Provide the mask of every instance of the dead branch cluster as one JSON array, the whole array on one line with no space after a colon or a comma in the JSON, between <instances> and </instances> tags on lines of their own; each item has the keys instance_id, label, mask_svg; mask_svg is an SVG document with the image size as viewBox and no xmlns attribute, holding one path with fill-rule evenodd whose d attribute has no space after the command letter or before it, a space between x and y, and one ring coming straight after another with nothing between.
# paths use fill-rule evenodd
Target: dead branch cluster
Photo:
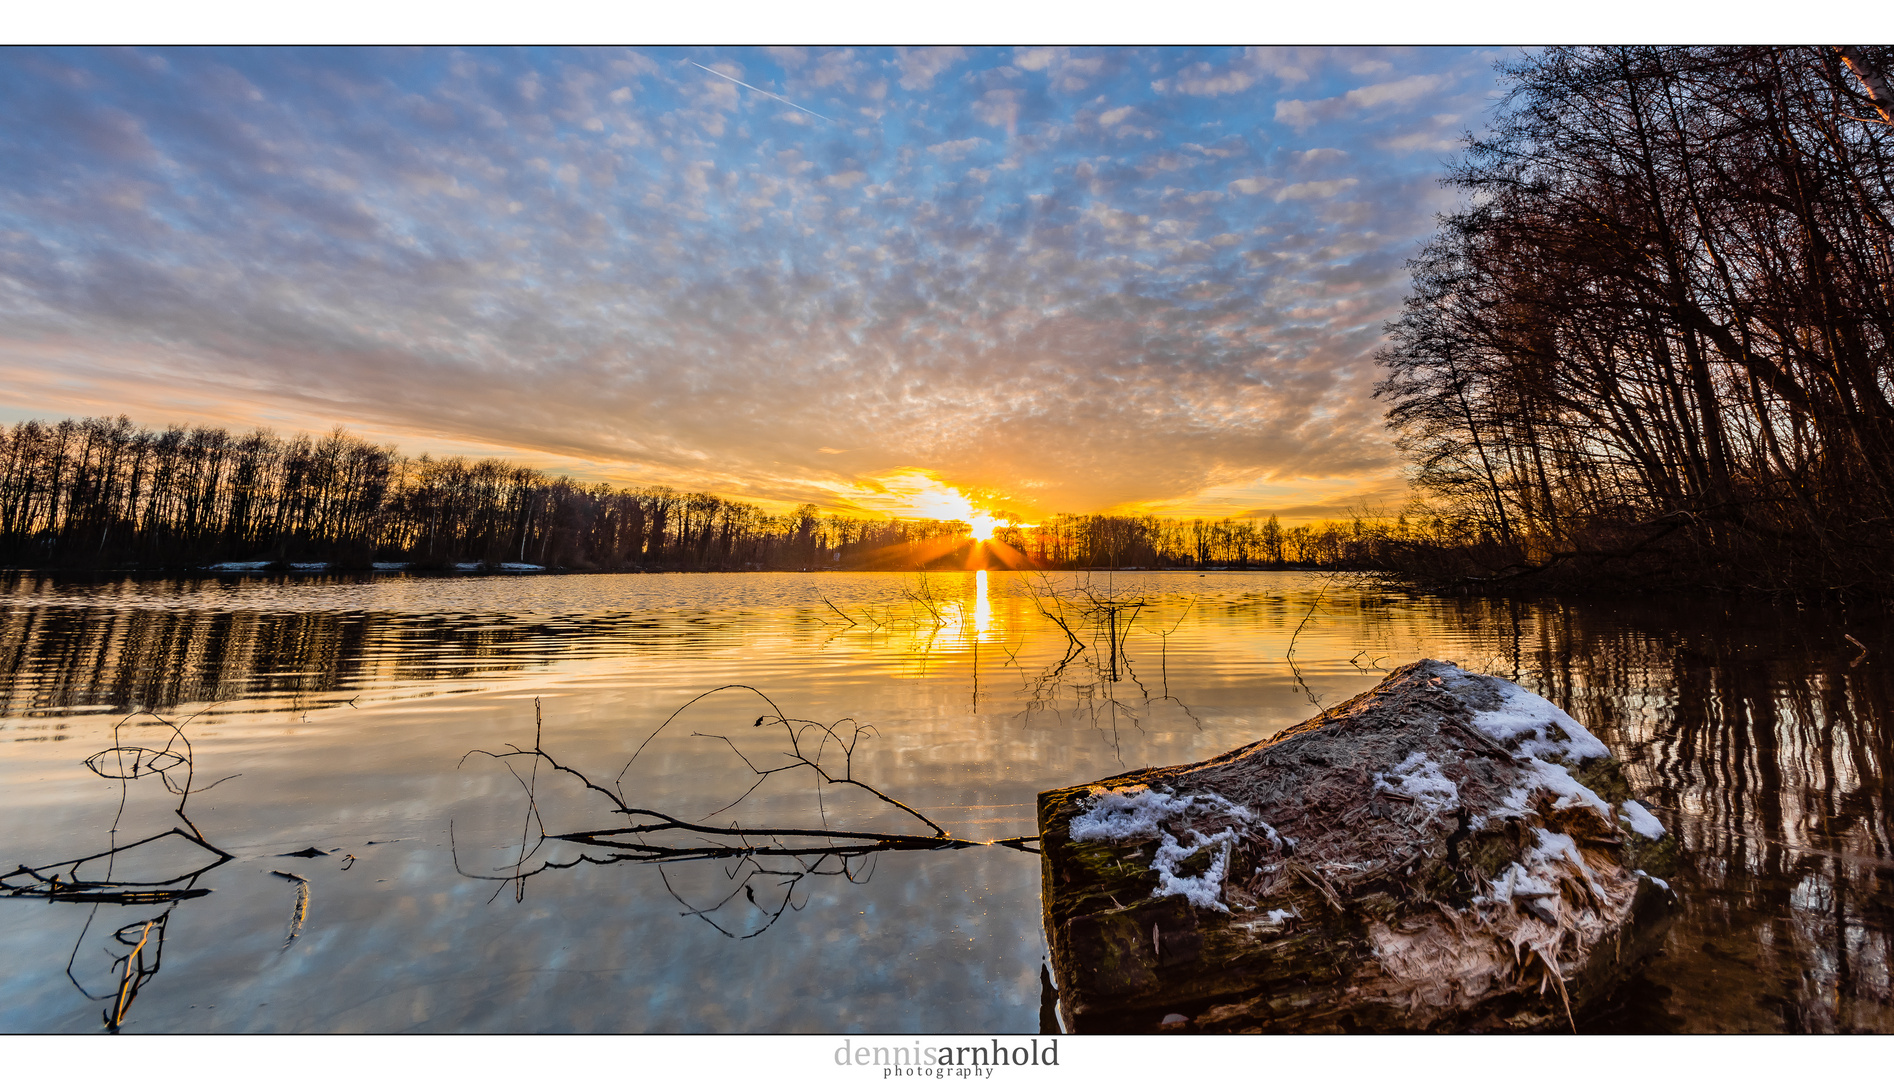
<instances>
[{"instance_id":1,"label":"dead branch cluster","mask_svg":"<svg viewBox=\"0 0 1894 1080\"><path fill-rule=\"evenodd\" d=\"M955 837L927 815L857 775L855 758L863 739L875 736L874 727L846 718L830 723L787 717L764 693L747 685L733 684L710 690L688 701L649 734L610 783L601 783L554 757L544 746L543 721L536 701L536 737L530 748L511 745L504 751L471 750L463 759L481 757L502 763L518 783L526 799L526 825L517 858L491 872L459 871L466 876L512 886L516 899L523 899L525 882L538 874L585 865L654 864L665 887L685 910L729 937L754 937L800 906L796 887L810 878L838 877L855 882L868 880L881 853L999 846L1035 853L1036 836L981 840ZM694 820L660 809L634 805L625 789L625 776L654 740L697 703L730 690L754 695L769 708L750 725L776 736L779 747L773 760L725 735L692 731L690 736L724 743L749 784L734 800ZM707 820L737 809L774 778L801 775L814 782L818 813L814 822L716 825ZM608 815L624 823L572 829L549 828L541 804L541 770L576 783ZM828 822L827 798L836 788L861 792L922 827L920 832L833 827ZM721 867L727 886L708 900L689 900L679 893L666 867L709 863Z\"/></svg>"},{"instance_id":2,"label":"dead branch cluster","mask_svg":"<svg viewBox=\"0 0 1894 1080\"><path fill-rule=\"evenodd\" d=\"M107 1031L118 1032L141 989L159 973L170 918L181 902L206 895L211 891L199 883L206 874L232 860L235 856L208 840L186 811L191 796L223 782L194 786L195 757L185 727L198 717L173 720L147 713L132 713L113 726L114 746L87 757L82 764L98 776L119 781L127 794L131 783L156 776L178 801L172 811L180 825L78 857L32 866L21 864L0 876L0 898L94 905L65 969L69 980L86 998L107 1003L102 1016ZM108 940L123 950L120 954L107 945L113 989L96 992L85 987L77 970L80 952L101 907L161 906L164 910L109 931ZM150 878L118 871L119 861L169 840L185 843L200 853L200 859L186 861L190 868ZM148 726L166 728L170 733L160 746L127 745L121 740L125 728L143 715L150 718ZM111 831L114 842L126 808L123 797Z\"/></svg>"},{"instance_id":3,"label":"dead branch cluster","mask_svg":"<svg viewBox=\"0 0 1894 1080\"><path fill-rule=\"evenodd\" d=\"M201 875L235 857L208 841L185 812L190 795L214 787L224 780L194 788L194 763L190 742L183 729L193 718L177 722L149 714L133 714L114 724L114 746L85 758L84 766L101 777L128 782L155 776L179 799L173 813L184 825L79 857L32 867L22 865L0 876L0 898L28 898L48 901L136 905L173 902L209 892L195 885ZM210 861L190 871L155 880L130 880L113 874L112 868L119 856L174 836L202 850ZM127 746L117 740L124 727L140 715L146 715L171 733L160 747ZM92 876L102 867L103 876Z\"/></svg>"}]
</instances>

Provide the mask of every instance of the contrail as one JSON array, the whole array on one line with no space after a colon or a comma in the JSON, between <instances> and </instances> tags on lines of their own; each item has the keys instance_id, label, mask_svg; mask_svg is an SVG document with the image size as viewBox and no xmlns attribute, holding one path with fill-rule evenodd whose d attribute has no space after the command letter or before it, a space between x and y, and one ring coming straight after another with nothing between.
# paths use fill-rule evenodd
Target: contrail
<instances>
[{"instance_id":1,"label":"contrail","mask_svg":"<svg viewBox=\"0 0 1894 1080\"><path fill-rule=\"evenodd\" d=\"M809 114L833 123L832 119L780 96L724 74L694 61L686 61L714 75L732 82Z\"/></svg>"}]
</instances>

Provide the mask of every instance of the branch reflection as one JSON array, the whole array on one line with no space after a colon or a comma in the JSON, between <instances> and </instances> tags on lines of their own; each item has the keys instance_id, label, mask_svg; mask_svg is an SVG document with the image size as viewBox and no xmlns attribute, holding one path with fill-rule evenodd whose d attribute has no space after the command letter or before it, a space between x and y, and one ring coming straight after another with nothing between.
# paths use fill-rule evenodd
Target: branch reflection
<instances>
[{"instance_id":1,"label":"branch reflection","mask_svg":"<svg viewBox=\"0 0 1894 1080\"><path fill-rule=\"evenodd\" d=\"M102 1019L107 1032L118 1033L140 991L160 972L169 920L183 902L211 893L199 880L235 857L208 840L186 812L190 797L224 781L194 787L194 755L185 728L196 716L178 722L150 714L132 714L113 725L114 746L85 758L84 765L97 775L120 782L120 800L105 850L0 874L0 898L93 905L67 962L66 973L73 986L91 1000L107 1002ZM182 824L123 844L117 841L132 783L156 777L178 801L172 812ZM104 932L105 973L82 977L82 954L101 912L114 908L162 906L162 911ZM121 737L126 726L141 715L170 732L161 746L125 745Z\"/></svg>"},{"instance_id":2,"label":"branch reflection","mask_svg":"<svg viewBox=\"0 0 1894 1080\"><path fill-rule=\"evenodd\" d=\"M463 868L458 840L454 845L455 869L465 877L499 882L494 898L511 886L516 901L524 901L526 881L541 874L585 865L654 864L662 884L683 910L729 938L752 938L771 928L786 914L803 909L806 884L827 877L865 884L883 853L1001 847L1037 854L1036 835L984 840L956 837L927 815L859 776L856 757L875 728L848 718L830 723L787 717L766 694L748 685L731 684L708 691L685 703L649 734L609 784L598 782L545 750L543 712L535 699L535 741L529 749L511 745L505 751L472 750L462 757L495 760L508 770L526 799L517 858L489 873ZM626 777L646 751L695 705L726 691L754 695L770 710L746 723L750 733L742 742L728 733L692 730L687 737L724 743L732 758L730 772L741 788L733 798L692 820L676 812L633 805L625 789ZM812 786L814 819L785 823L711 825L707 820L772 795L766 786L785 777L805 777ZM555 831L546 825L547 784L560 780L583 796L573 811L622 818L626 824ZM878 815L909 827L851 828L839 823ZM772 743L782 764L770 764L765 743Z\"/></svg>"}]
</instances>

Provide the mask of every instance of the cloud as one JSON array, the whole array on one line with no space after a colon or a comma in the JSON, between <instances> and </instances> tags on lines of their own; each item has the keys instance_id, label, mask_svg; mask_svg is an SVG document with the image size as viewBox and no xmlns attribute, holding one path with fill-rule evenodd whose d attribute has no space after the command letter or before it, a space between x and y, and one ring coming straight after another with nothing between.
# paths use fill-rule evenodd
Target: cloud
<instances>
[{"instance_id":1,"label":"cloud","mask_svg":"<svg viewBox=\"0 0 1894 1080\"><path fill-rule=\"evenodd\" d=\"M928 152L939 157L944 161L957 161L980 147L989 144L986 139L975 137L937 143L927 147Z\"/></svg>"},{"instance_id":2,"label":"cloud","mask_svg":"<svg viewBox=\"0 0 1894 1080\"><path fill-rule=\"evenodd\" d=\"M1443 205L1435 158L1403 149L1478 116L1484 56L1271 51L717 50L617 51L23 53L0 71L0 157L0 415L115 413L323 430L337 421L412 449L479 446L625 484L659 483L784 504L841 500L860 479L920 469L961 490L999 492L1023 515L1149 504L1225 489L1289 505L1313 505L1398 468L1371 392L1381 322L1399 310L1407 259ZM1349 116L1310 149L1273 146L1266 134L1281 86ZM842 119L817 121L686 63L700 63ZM1347 69L1378 58L1392 67L1372 96ZM1154 93L1151 78L1180 76L1192 86ZM1212 90L1233 71L1250 80L1247 91Z\"/></svg>"},{"instance_id":3,"label":"cloud","mask_svg":"<svg viewBox=\"0 0 1894 1080\"><path fill-rule=\"evenodd\" d=\"M1309 181L1286 186L1275 192L1273 199L1278 202L1295 199L1330 199L1342 192L1357 185L1359 181L1353 177L1322 181Z\"/></svg>"},{"instance_id":4,"label":"cloud","mask_svg":"<svg viewBox=\"0 0 1894 1080\"><path fill-rule=\"evenodd\" d=\"M1320 55L1318 50L1294 48L1248 47L1235 59L1222 63L1200 61L1181 68L1170 78L1156 81L1153 88L1160 92L1212 97L1240 94L1269 79L1280 86L1296 85L1309 79Z\"/></svg>"},{"instance_id":5,"label":"cloud","mask_svg":"<svg viewBox=\"0 0 1894 1080\"><path fill-rule=\"evenodd\" d=\"M1009 136L1016 131L1019 116L1021 92L1013 89L994 89L988 91L978 100L972 103L972 112L982 123L1007 129Z\"/></svg>"},{"instance_id":6,"label":"cloud","mask_svg":"<svg viewBox=\"0 0 1894 1080\"><path fill-rule=\"evenodd\" d=\"M1043 71L1050 67L1064 50L1045 48L1035 48L1033 49L1014 49L1014 65L1022 70L1031 71Z\"/></svg>"},{"instance_id":7,"label":"cloud","mask_svg":"<svg viewBox=\"0 0 1894 1080\"><path fill-rule=\"evenodd\" d=\"M1323 163L1343 160L1348 156L1347 152L1337 148L1327 147L1322 147L1294 152L1295 158L1299 166L1306 167L1318 166Z\"/></svg>"},{"instance_id":8,"label":"cloud","mask_svg":"<svg viewBox=\"0 0 1894 1080\"><path fill-rule=\"evenodd\" d=\"M1411 75L1403 79L1356 88L1338 96L1311 101L1287 99L1276 102L1274 119L1291 127L1299 134L1319 124L1334 122L1356 112L1369 111L1398 111L1412 106L1441 89L1447 81L1443 75Z\"/></svg>"},{"instance_id":9,"label":"cloud","mask_svg":"<svg viewBox=\"0 0 1894 1080\"><path fill-rule=\"evenodd\" d=\"M856 76L866 70L867 65L858 58L854 49L841 49L824 52L813 69L804 76L817 88L841 87L846 88L852 85Z\"/></svg>"},{"instance_id":10,"label":"cloud","mask_svg":"<svg viewBox=\"0 0 1894 1080\"><path fill-rule=\"evenodd\" d=\"M936 77L954 64L966 58L966 52L958 46L941 48L898 49L896 65L901 73L899 84L901 88L912 91L930 90Z\"/></svg>"}]
</instances>

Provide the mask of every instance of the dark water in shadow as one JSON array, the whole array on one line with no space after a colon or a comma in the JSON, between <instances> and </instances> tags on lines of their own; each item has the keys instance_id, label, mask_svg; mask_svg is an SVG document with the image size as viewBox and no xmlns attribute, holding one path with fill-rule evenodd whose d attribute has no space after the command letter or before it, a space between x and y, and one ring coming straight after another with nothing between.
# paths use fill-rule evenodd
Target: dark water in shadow
<instances>
[{"instance_id":1,"label":"dark water in shadow","mask_svg":"<svg viewBox=\"0 0 1894 1080\"><path fill-rule=\"evenodd\" d=\"M32 898L0 901L0 1029L21 1031L763 1031L1038 1031L1043 957L1037 856L1003 847L560 867L589 849L537 835L624 826L613 802L541 761L464 755L533 745L537 697L545 749L634 805L719 827L913 831L917 819L857 788L816 789L805 767L758 777L794 760L769 705L741 690L712 695L658 729L687 700L728 682L756 686L789 718L868 725L846 768L957 835L984 841L1032 833L1035 793L1148 765L1196 760L1270 734L1378 681L1384 669L1430 655L1517 680L1571 711L1621 755L1634 788L1682 840L1689 866L1671 881L1685 902L1667 951L1593 1028L1620 1031L1889 1031L1894 882L1886 793L1891 719L1888 622L1882 614L1699 602L1502 602L1417 599L1302 574L1123 574L1039 579L996 574L614 576L65 582L20 575L0 586L0 863L124 886L79 897L22 877ZM1144 603L1113 630L1057 604L1084 650L1041 612L1032 590L1083 586Z\"/></svg>"}]
</instances>

